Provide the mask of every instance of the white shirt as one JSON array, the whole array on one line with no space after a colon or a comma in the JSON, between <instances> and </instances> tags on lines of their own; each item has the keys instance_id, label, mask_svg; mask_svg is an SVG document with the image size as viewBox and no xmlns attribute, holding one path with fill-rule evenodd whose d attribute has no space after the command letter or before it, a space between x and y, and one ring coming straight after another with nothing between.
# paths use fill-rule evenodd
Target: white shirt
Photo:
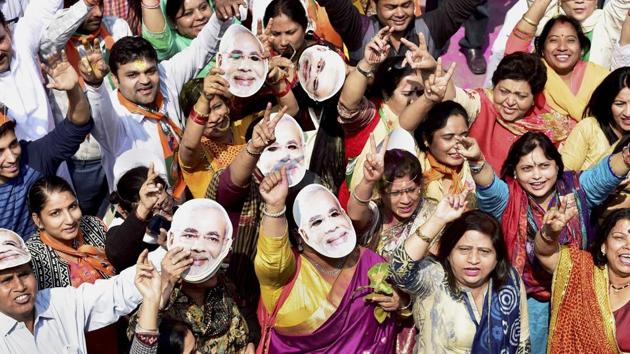
<instances>
[{"instance_id":1,"label":"white shirt","mask_svg":"<svg viewBox=\"0 0 630 354\"><path fill-rule=\"evenodd\" d=\"M18 322L14 319L0 312L0 353L7 354L86 354L85 332L95 330L116 322L118 318L131 312L140 304L142 297L134 284L135 266L126 269L117 276L104 280L98 280L93 284L85 283L78 287L55 288L40 290L37 294L35 302L35 317L33 334L29 331L23 322Z\"/></svg>"},{"instance_id":2,"label":"white shirt","mask_svg":"<svg viewBox=\"0 0 630 354\"><path fill-rule=\"evenodd\" d=\"M148 150L159 156L164 157L156 121L151 119L145 119L143 115L133 114L120 104L116 91L110 92L106 87L106 83L98 87L87 86L87 94L95 124L92 134L101 145L103 166L108 180L110 191L113 191L113 166L116 158L124 152L133 148L140 148ZM210 20L189 46L169 59L158 64L158 69L160 80L160 90L164 98L164 103L161 111L167 114L170 120L179 127L183 127L185 120L179 104L179 93L186 82L195 77L198 73L215 54L218 48L218 44L225 30L231 23L230 21L222 22L214 13Z\"/></svg>"},{"instance_id":3,"label":"white shirt","mask_svg":"<svg viewBox=\"0 0 630 354\"><path fill-rule=\"evenodd\" d=\"M12 31L18 19L22 17L27 6L29 2L28 0L0 0L0 10L3 14L9 26Z\"/></svg>"},{"instance_id":4,"label":"white shirt","mask_svg":"<svg viewBox=\"0 0 630 354\"><path fill-rule=\"evenodd\" d=\"M18 21L13 32L12 41L13 55L9 70L0 74L0 101L8 107L8 114L16 120L16 134L19 139L34 140L43 136L54 127L54 122L44 85L44 80L41 74L39 62L37 58L42 31L45 25L52 17L55 12L61 5L61 0L32 0L26 10L24 16Z\"/></svg>"}]
</instances>

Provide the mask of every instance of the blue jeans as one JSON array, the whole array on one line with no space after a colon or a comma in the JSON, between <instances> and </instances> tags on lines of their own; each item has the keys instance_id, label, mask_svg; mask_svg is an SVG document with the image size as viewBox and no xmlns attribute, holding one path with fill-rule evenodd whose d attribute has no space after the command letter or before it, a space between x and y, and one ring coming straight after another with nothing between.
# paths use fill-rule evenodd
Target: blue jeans
<instances>
[{"instance_id":1,"label":"blue jeans","mask_svg":"<svg viewBox=\"0 0 630 354\"><path fill-rule=\"evenodd\" d=\"M81 210L84 215L92 215L102 218L106 212L109 204L109 194L108 185L104 171L100 159L96 160L81 160L69 159L68 166L73 182Z\"/></svg>"},{"instance_id":2,"label":"blue jeans","mask_svg":"<svg viewBox=\"0 0 630 354\"><path fill-rule=\"evenodd\" d=\"M550 302L542 302L537 300L532 297L528 297L528 313L530 333L531 353L534 354L546 354L547 340L549 330Z\"/></svg>"}]
</instances>

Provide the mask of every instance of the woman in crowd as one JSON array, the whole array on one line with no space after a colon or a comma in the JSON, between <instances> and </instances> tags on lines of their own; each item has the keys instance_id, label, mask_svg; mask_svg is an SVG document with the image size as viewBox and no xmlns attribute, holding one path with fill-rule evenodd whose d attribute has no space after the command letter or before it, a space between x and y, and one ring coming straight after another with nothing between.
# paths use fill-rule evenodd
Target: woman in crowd
<instances>
[{"instance_id":1,"label":"woman in crowd","mask_svg":"<svg viewBox=\"0 0 630 354\"><path fill-rule=\"evenodd\" d=\"M501 220L510 260L522 276L527 288L530 324L535 352L542 350L538 346L545 343L548 322L551 276L541 268L533 253L533 244L536 231L540 229L545 212L549 209L560 204L560 196L571 195L569 202L576 206L579 212L563 230L560 239L561 244L572 244L582 249L586 249L595 241L591 222L591 210L605 201L607 197L618 186L630 169L630 153L626 151L611 155L581 174L571 171L564 171L564 167L560 154L547 137L540 133L526 133L513 144L502 169L500 180L485 161L484 156L473 138L462 138L458 149L471 165L471 169L478 171L472 175L477 185L477 198L479 208L492 214L497 220Z\"/></svg>"},{"instance_id":2,"label":"woman in crowd","mask_svg":"<svg viewBox=\"0 0 630 354\"><path fill-rule=\"evenodd\" d=\"M229 83L222 77L223 71L218 68L213 68L203 80L203 84L188 94L186 100L191 101L195 95L196 103L183 111L188 113L188 120L180 146L178 154L183 177L194 198L204 197L209 184L215 172L228 166L244 148L247 142L246 133L251 124L262 112L251 114L237 120L232 120L230 116L229 98L233 97L229 92ZM292 115L297 114L299 108L294 96L291 92L276 99L280 106L287 106L287 114ZM283 83L270 84L277 80L281 68L276 68L277 62L272 60L270 64L270 74L267 79L268 87L280 90ZM246 102L250 99L243 99L242 102Z\"/></svg>"},{"instance_id":3,"label":"woman in crowd","mask_svg":"<svg viewBox=\"0 0 630 354\"><path fill-rule=\"evenodd\" d=\"M630 209L620 209L611 214L602 225L599 235L589 252L572 245L562 245L560 240L562 230L576 212L565 205L555 209L550 209L545 216L541 230L535 236L535 253L541 265L548 271L554 273L551 302L551 317L548 352L561 354L570 353L630 353L630 251Z\"/></svg>"},{"instance_id":4,"label":"woman in crowd","mask_svg":"<svg viewBox=\"0 0 630 354\"><path fill-rule=\"evenodd\" d=\"M390 266L396 284L414 297L414 319L419 331L416 353L529 353L529 337L525 288L517 271L510 264L500 224L490 215L478 210L463 212L466 207L465 194L445 197L440 203L431 219L431 223L427 222L416 235L410 238L396 250ZM429 247L444 225L444 231L439 241L439 251L434 255L429 255Z\"/></svg>"},{"instance_id":5,"label":"woman in crowd","mask_svg":"<svg viewBox=\"0 0 630 354\"><path fill-rule=\"evenodd\" d=\"M301 190L293 205L293 216L298 227L303 250L300 254L292 248L289 239L288 223L285 215L287 198L289 191L286 171L282 169L267 176L260 184L260 193L265 202L255 258L255 268L260 284L262 305L259 309L259 317L265 331L259 347L263 352L276 353L297 353L319 351L342 353L351 352L391 353L394 348L394 322L391 315L379 322L374 315L375 306L381 306L385 311L395 312L403 305L395 291L390 295L379 295L369 302L362 298L371 291L363 287L369 284L368 269L384 260L368 249L356 246L356 236L351 221L333 194L323 186L316 184L309 185Z\"/></svg>"},{"instance_id":6,"label":"woman in crowd","mask_svg":"<svg viewBox=\"0 0 630 354\"><path fill-rule=\"evenodd\" d=\"M156 50L158 56L158 60L166 60L189 46L192 41L198 34L209 20L213 13L213 9L207 0L142 0L142 36L150 42ZM214 64L214 60L204 68L198 76L205 77L209 70Z\"/></svg>"},{"instance_id":7,"label":"woman in crowd","mask_svg":"<svg viewBox=\"0 0 630 354\"><path fill-rule=\"evenodd\" d=\"M347 204L351 192L362 179L362 166L369 149L368 138L372 133L378 145L393 129L399 126L398 117L408 105L417 102L422 107L428 107L432 101L423 95L424 91L421 75L432 72L435 67L435 61L428 53L422 36L420 46L416 46L403 38L402 43L410 48L406 57L387 57L390 35L389 28L385 27L376 35L366 47L363 58L357 65L355 70L349 73L343 86L338 106L339 118L345 131L345 153L347 165L346 176L347 185L342 186L339 192L339 197L342 205ZM373 79L371 93L366 94L369 82Z\"/></svg>"},{"instance_id":8,"label":"woman in crowd","mask_svg":"<svg viewBox=\"0 0 630 354\"><path fill-rule=\"evenodd\" d=\"M585 170L597 162L604 156L610 153L621 137L630 131L630 68L626 67L615 70L606 77L594 91L585 110L583 119L576 126L560 150L565 167L570 170Z\"/></svg>"},{"instance_id":9,"label":"woman in crowd","mask_svg":"<svg viewBox=\"0 0 630 354\"><path fill-rule=\"evenodd\" d=\"M425 119L415 131L415 138L424 154L420 158L423 174L423 195L438 202L442 200L446 195L460 194L465 190L474 191L475 186L468 163L456 150L458 139L469 136L468 114L463 107L454 101L444 101L433 106ZM470 193L468 199L470 209L476 207L474 193Z\"/></svg>"},{"instance_id":10,"label":"woman in crowd","mask_svg":"<svg viewBox=\"0 0 630 354\"><path fill-rule=\"evenodd\" d=\"M32 266L40 289L71 286L78 287L84 283L93 283L99 279L105 279L115 275L115 271L106 256L104 249L107 229L100 219L92 216L83 216L73 189L65 180L56 176L48 176L40 179L31 186L28 196L28 205L34 222L39 232L28 239L27 246L32 256ZM117 348L116 324L86 334L89 353L112 353L112 348Z\"/></svg>"},{"instance_id":11,"label":"woman in crowd","mask_svg":"<svg viewBox=\"0 0 630 354\"><path fill-rule=\"evenodd\" d=\"M166 181L157 172L152 164L149 168L142 166L135 167L124 173L118 180L115 191L110 196L111 203L116 206L116 216L110 225L105 242L105 251L109 260L115 269L125 269L145 249L153 250L157 248L159 243L163 243L164 233L168 230L172 216L173 202L172 197L168 192Z\"/></svg>"},{"instance_id":12,"label":"woman in crowd","mask_svg":"<svg viewBox=\"0 0 630 354\"><path fill-rule=\"evenodd\" d=\"M544 91L546 102L552 110L562 115L567 115L576 121L581 120L584 110L593 91L608 74L608 69L580 58L590 50L591 41L584 33L578 20L564 15L560 15L548 21L536 41L535 52L544 62L547 67L547 80ZM506 54L522 51L527 51L546 8L551 0L536 0L516 26L507 45Z\"/></svg>"},{"instance_id":13,"label":"woman in crowd","mask_svg":"<svg viewBox=\"0 0 630 354\"><path fill-rule=\"evenodd\" d=\"M491 167L498 173L513 142L528 131L542 132L558 145L566 139L575 123L572 119L549 111L542 93L546 80L546 70L541 60L534 55L523 53L514 53L503 58L492 77L493 88L468 90L455 88L448 74L444 75L439 67L436 75L434 88L428 94L436 103L445 100L454 100L465 108L469 118L469 135L477 140ZM411 131L416 130L427 113L420 102L415 102L402 114L400 121L401 127ZM445 94L437 95L433 91L446 85L449 86Z\"/></svg>"}]
</instances>

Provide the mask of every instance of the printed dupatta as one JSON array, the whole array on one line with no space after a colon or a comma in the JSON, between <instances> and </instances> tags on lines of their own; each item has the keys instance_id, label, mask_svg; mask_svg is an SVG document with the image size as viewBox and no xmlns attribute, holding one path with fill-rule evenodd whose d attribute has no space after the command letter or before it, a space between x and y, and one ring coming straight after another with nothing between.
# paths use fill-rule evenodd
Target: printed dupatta
<instances>
[{"instance_id":1,"label":"printed dupatta","mask_svg":"<svg viewBox=\"0 0 630 354\"><path fill-rule=\"evenodd\" d=\"M533 201L514 178L509 176L505 178L509 191L509 200L502 218L502 227L509 257L511 263L521 275L527 289L527 293L542 301L546 301L550 299L551 275L538 265L534 251L534 239L544 216L544 210ZM575 217L571 219L561 232L559 238L559 244L574 244L585 250L591 245L595 237L595 232L590 222L590 211L587 206L586 195L579 182L579 173L566 170L556 183L555 189L556 194L549 204L555 206L558 202L558 197L573 193L575 197L578 213Z\"/></svg>"},{"instance_id":2,"label":"printed dupatta","mask_svg":"<svg viewBox=\"0 0 630 354\"><path fill-rule=\"evenodd\" d=\"M471 303L472 296L463 296L470 316L477 328L472 347L471 353L519 353L519 348L523 345L521 339L521 327L529 325L521 322L521 313L520 309L521 299L521 280L517 271L511 266L506 283L497 290L493 289L492 278L489 282L480 319L477 323L473 310L474 302ZM524 345L529 348L529 338Z\"/></svg>"}]
</instances>

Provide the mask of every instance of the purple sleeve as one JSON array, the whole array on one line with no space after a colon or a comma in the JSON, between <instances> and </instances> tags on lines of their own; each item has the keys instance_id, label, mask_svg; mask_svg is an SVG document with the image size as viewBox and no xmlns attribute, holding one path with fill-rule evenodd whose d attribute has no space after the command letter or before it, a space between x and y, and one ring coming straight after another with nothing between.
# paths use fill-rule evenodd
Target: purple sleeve
<instances>
[{"instance_id":1,"label":"purple sleeve","mask_svg":"<svg viewBox=\"0 0 630 354\"><path fill-rule=\"evenodd\" d=\"M224 207L228 213L237 212L240 214L241 210L250 190L249 186L244 187L240 187L234 184L231 179L230 166L221 173L219 180L219 184L216 197L216 201Z\"/></svg>"}]
</instances>

